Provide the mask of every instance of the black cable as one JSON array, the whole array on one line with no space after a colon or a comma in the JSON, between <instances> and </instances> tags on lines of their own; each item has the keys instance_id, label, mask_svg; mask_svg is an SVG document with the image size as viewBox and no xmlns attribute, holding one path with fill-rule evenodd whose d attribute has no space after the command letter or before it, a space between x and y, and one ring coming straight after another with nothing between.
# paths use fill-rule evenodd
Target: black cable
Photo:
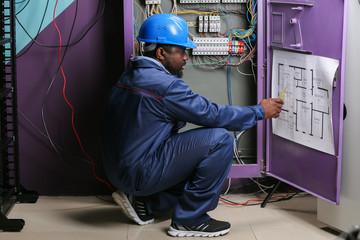
<instances>
[{"instance_id":1,"label":"black cable","mask_svg":"<svg viewBox=\"0 0 360 240\"><path fill-rule=\"evenodd\" d=\"M42 120L44 127L45 131L50 142L50 143L56 152L60 159L68 170L70 169L66 162L62 157L60 153L52 141L48 131L44 115L44 107L51 88L56 77L59 71L65 57L68 47L69 42L70 42L73 31L77 16L78 10L78 0L76 0L76 4L75 13L71 29L69 35L66 47L65 48L64 52L57 70L54 75L49 86L43 101L41 109Z\"/></svg>"},{"instance_id":2,"label":"black cable","mask_svg":"<svg viewBox=\"0 0 360 240\"><path fill-rule=\"evenodd\" d=\"M273 203L281 201L289 200L293 198L293 197L297 195L301 192L303 191L299 191L290 196L281 198L273 201L269 201L268 203ZM227 202L232 204L236 204L240 205L242 203L239 203L226 199L222 197L219 198ZM260 203L248 204L241 205L244 206L250 206L261 205L262 203L261 201Z\"/></svg>"},{"instance_id":3,"label":"black cable","mask_svg":"<svg viewBox=\"0 0 360 240\"><path fill-rule=\"evenodd\" d=\"M100 14L93 22L81 37L76 41L70 44L64 45L61 46L62 47L70 47L75 45L81 41L87 34L92 28L100 19L103 15L105 10L105 5L106 0L102 1L104 2L102 10ZM21 27L31 40L40 46L50 48L57 48L61 47L58 45L49 45L43 44L37 41L32 37L31 36L26 29L21 23L15 15L16 22L17 21Z\"/></svg>"},{"instance_id":4,"label":"black cable","mask_svg":"<svg viewBox=\"0 0 360 240\"><path fill-rule=\"evenodd\" d=\"M41 30L44 19L46 15L47 9L48 8L49 0L47 0L46 6L44 12L40 25L35 37L34 36L35 41L38 36ZM15 57L18 58L19 58L28 52L33 45L34 43L34 41L32 41L29 47L21 54Z\"/></svg>"}]
</instances>

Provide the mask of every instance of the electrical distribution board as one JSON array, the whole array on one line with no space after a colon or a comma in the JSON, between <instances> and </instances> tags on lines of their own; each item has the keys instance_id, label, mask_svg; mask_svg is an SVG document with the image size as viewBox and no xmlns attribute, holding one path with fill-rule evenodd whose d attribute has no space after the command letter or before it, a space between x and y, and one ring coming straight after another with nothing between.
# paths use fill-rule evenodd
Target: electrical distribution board
<instances>
[{"instance_id":1,"label":"electrical distribution board","mask_svg":"<svg viewBox=\"0 0 360 240\"><path fill-rule=\"evenodd\" d=\"M332 114L334 154L325 153L274 134L271 120L259 121L257 126L245 132L234 133L234 163L228 176L233 178L271 176L333 203L339 203L341 162L342 152L342 137L344 86L344 61L346 12L347 0L333 0L330 5L328 0L164 0L133 0L131 4L124 0L124 9L133 9L131 19L125 11L124 32L134 32L131 36L125 37L125 61L132 56L141 55L141 46L136 39L140 26L145 19L152 15L162 13L172 13L184 18L188 24L190 36L199 48L188 50L189 57L183 79L193 91L202 95L219 104L246 106L258 104L262 99L272 97L271 86L277 82L272 80L273 58L275 51L285 52L289 58L296 59L296 54L327 58L340 62L334 78L332 93ZM296 88L303 86L312 70L308 70L306 66L287 66L286 60L280 60L281 64L285 64L288 73L305 73L298 76L284 76L288 79L294 78L299 84L291 84ZM312 84L309 91L322 88ZM289 88L285 94L285 106L287 94L291 94ZM189 126L186 130L197 126Z\"/></svg>"},{"instance_id":2,"label":"electrical distribution board","mask_svg":"<svg viewBox=\"0 0 360 240\"><path fill-rule=\"evenodd\" d=\"M183 79L190 86L192 90L219 104L234 105L253 105L257 104L256 35L257 13L257 0L251 0L182 0L178 1L168 0L162 0L161 4L151 3L147 0L133 0L134 40L143 21L151 15L162 13L171 13L180 16L187 22L191 38L197 45L196 49L188 50L189 57ZM240 136L235 141L234 164L257 164L257 132L255 128L243 133L232 133ZM134 50L135 55L141 55L141 46L135 39ZM188 124L187 130L196 126Z\"/></svg>"}]
</instances>

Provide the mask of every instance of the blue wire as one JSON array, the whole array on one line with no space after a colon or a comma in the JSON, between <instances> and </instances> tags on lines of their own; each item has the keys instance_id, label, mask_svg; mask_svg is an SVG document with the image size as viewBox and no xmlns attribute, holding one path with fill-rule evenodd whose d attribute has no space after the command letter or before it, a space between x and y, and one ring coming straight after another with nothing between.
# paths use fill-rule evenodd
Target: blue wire
<instances>
[{"instance_id":1,"label":"blue wire","mask_svg":"<svg viewBox=\"0 0 360 240\"><path fill-rule=\"evenodd\" d=\"M230 102L230 106L232 106L232 98L231 83L231 66L229 66L228 69L228 73L229 89L229 94ZM236 144L237 147L238 145L237 137L237 133L235 130L234 132ZM231 63L231 56L230 54L228 59L229 63Z\"/></svg>"},{"instance_id":2,"label":"blue wire","mask_svg":"<svg viewBox=\"0 0 360 240\"><path fill-rule=\"evenodd\" d=\"M247 10L246 15L248 22L251 23L251 21L249 19L249 10Z\"/></svg>"},{"instance_id":3,"label":"blue wire","mask_svg":"<svg viewBox=\"0 0 360 240\"><path fill-rule=\"evenodd\" d=\"M137 22L138 22L138 16L139 18L138 14L139 14L138 6L135 7L136 14L136 18L134 22L134 27L133 25L134 29L134 35L136 33L139 28L139 26Z\"/></svg>"},{"instance_id":4,"label":"blue wire","mask_svg":"<svg viewBox=\"0 0 360 240\"><path fill-rule=\"evenodd\" d=\"M26 1L27 0L23 0L19 2L15 2L15 4L20 4Z\"/></svg>"}]
</instances>

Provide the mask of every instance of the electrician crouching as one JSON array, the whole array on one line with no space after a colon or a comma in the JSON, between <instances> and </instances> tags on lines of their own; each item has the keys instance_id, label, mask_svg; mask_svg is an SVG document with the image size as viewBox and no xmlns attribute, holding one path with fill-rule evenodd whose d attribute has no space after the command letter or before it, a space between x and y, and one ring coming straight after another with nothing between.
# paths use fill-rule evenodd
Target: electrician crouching
<instances>
[{"instance_id":1,"label":"electrician crouching","mask_svg":"<svg viewBox=\"0 0 360 240\"><path fill-rule=\"evenodd\" d=\"M168 233L172 236L195 236L210 237L224 235L230 231L230 222L212 219L207 213L217 207L220 194L233 160L233 139L227 130L240 131L253 127L260 120L278 117L283 103L281 99L264 99L257 105L247 107L219 105L193 92L181 79L186 62L189 57L186 52L186 48L196 48L196 44L189 39L187 24L182 18L171 14L157 14L149 18L142 24L137 39L144 43L144 55L131 59L131 67L124 73L111 91L106 109L102 141L103 161L108 178L118 191L113 193L114 200L118 203L126 216L140 225L148 224L154 221L154 212L173 210L172 220ZM179 129L185 126L186 121L204 127L179 133Z\"/></svg>"}]
</instances>

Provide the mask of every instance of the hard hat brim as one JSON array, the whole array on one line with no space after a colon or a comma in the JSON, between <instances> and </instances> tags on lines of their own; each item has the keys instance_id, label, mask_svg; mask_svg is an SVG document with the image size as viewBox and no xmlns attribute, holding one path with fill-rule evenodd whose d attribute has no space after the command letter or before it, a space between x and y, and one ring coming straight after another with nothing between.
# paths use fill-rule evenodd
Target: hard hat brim
<instances>
[{"instance_id":1,"label":"hard hat brim","mask_svg":"<svg viewBox=\"0 0 360 240\"><path fill-rule=\"evenodd\" d=\"M187 48L196 49L197 47L197 45L189 38L188 38L186 43L182 43L167 41L152 40L140 38L138 35L137 40L138 40L142 42L158 43L163 44L167 44L171 45L182 46Z\"/></svg>"}]
</instances>

